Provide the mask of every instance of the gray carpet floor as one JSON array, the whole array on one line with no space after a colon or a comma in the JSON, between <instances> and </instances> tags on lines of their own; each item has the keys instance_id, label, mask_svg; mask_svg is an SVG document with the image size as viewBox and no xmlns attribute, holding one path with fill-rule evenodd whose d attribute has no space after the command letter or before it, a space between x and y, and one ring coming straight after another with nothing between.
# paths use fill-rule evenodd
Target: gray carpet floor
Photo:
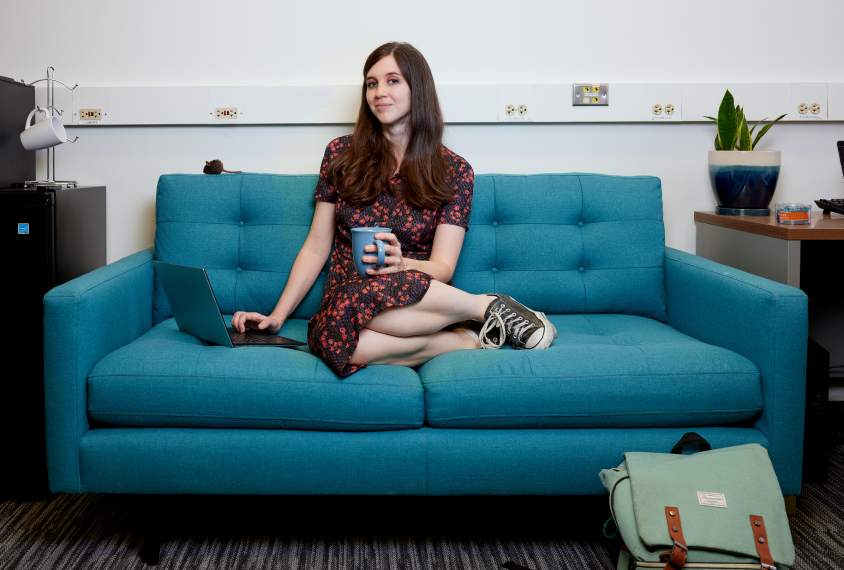
<instances>
[{"instance_id":1,"label":"gray carpet floor","mask_svg":"<svg viewBox=\"0 0 844 570\"><path fill-rule=\"evenodd\" d=\"M619 539L604 539L601 526L609 515L606 497L172 497L162 498L102 495L60 495L50 501L12 499L0 502L0 569L43 570L148 568L138 555L143 540L138 521L151 500L160 516L162 534L160 569L315 569L418 570L497 569L507 560L534 570L615 568ZM798 500L798 514L790 519L797 555L795 570L844 569L844 432L831 435L827 484L805 484Z\"/></svg>"}]
</instances>

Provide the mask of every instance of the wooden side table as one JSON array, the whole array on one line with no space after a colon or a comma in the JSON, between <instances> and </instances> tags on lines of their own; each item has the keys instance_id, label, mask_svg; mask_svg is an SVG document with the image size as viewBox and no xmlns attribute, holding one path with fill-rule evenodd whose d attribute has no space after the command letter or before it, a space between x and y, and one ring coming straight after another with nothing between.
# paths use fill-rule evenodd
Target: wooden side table
<instances>
[{"instance_id":1,"label":"wooden side table","mask_svg":"<svg viewBox=\"0 0 844 570\"><path fill-rule=\"evenodd\" d=\"M806 265L812 265L815 261L812 250L821 250L829 248L832 252L844 253L844 243L824 246L815 243L844 241L844 217L836 214L825 215L814 211L811 225L779 225L774 216L738 216L720 215L713 212L694 212L696 226L696 255L785 284L800 288L804 277L812 279L810 275L804 275L802 258L807 256L811 258ZM830 276L836 268L835 260L830 259L828 267L806 268Z\"/></svg>"},{"instance_id":2,"label":"wooden side table","mask_svg":"<svg viewBox=\"0 0 844 570\"><path fill-rule=\"evenodd\" d=\"M824 483L826 478L825 419L830 378L829 364L844 364L844 297L839 296L841 267L844 262L844 216L813 211L811 225L781 225L776 222L775 216L764 217L720 215L713 212L695 212L697 255L737 269L802 289L809 296L809 328L806 424L804 447L804 481Z\"/></svg>"}]
</instances>

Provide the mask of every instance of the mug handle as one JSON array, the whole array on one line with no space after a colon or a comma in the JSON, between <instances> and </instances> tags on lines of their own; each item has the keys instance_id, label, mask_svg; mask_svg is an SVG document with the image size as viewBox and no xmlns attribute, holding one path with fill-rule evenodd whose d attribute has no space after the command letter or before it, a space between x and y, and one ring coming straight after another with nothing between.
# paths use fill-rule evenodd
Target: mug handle
<instances>
[{"instance_id":1,"label":"mug handle","mask_svg":"<svg viewBox=\"0 0 844 570\"><path fill-rule=\"evenodd\" d=\"M383 241L379 240L374 240L376 247L377 247L378 259L374 267L376 269L380 269L384 267L385 263L385 245Z\"/></svg>"},{"instance_id":2,"label":"mug handle","mask_svg":"<svg viewBox=\"0 0 844 570\"><path fill-rule=\"evenodd\" d=\"M40 112L45 113L45 119L51 117L51 113L45 108L37 107L31 111L26 119L25 130L29 129L32 125L30 123L35 113Z\"/></svg>"}]
</instances>

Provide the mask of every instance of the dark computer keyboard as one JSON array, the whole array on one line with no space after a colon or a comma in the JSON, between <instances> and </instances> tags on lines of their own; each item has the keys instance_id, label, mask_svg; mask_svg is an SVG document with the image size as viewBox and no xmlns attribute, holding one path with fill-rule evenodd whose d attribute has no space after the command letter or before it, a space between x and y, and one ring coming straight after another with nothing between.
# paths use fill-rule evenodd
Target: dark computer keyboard
<instances>
[{"instance_id":1,"label":"dark computer keyboard","mask_svg":"<svg viewBox=\"0 0 844 570\"><path fill-rule=\"evenodd\" d=\"M828 214L831 212L833 212L844 215L844 199L819 199L815 201L816 205L823 210L823 214Z\"/></svg>"},{"instance_id":2,"label":"dark computer keyboard","mask_svg":"<svg viewBox=\"0 0 844 570\"><path fill-rule=\"evenodd\" d=\"M265 344L270 345L279 343L277 335L263 334L248 334L230 330L228 332L230 338L234 344L242 344L248 340L249 344Z\"/></svg>"}]
</instances>

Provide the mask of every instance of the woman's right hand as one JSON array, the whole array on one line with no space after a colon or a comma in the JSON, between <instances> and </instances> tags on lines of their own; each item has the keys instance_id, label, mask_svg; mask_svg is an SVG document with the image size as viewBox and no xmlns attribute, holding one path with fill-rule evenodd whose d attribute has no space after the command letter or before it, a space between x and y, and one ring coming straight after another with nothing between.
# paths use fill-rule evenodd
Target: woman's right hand
<instances>
[{"instance_id":1,"label":"woman's right hand","mask_svg":"<svg viewBox=\"0 0 844 570\"><path fill-rule=\"evenodd\" d=\"M246 328L263 331L274 334L279 332L283 322L272 316L265 316L259 313L238 311L234 315L232 319L232 327L235 331L244 332Z\"/></svg>"}]
</instances>

